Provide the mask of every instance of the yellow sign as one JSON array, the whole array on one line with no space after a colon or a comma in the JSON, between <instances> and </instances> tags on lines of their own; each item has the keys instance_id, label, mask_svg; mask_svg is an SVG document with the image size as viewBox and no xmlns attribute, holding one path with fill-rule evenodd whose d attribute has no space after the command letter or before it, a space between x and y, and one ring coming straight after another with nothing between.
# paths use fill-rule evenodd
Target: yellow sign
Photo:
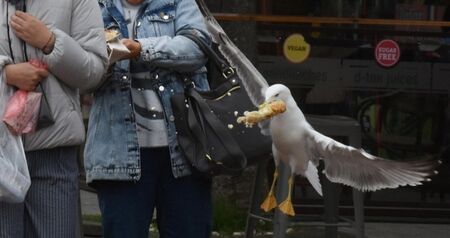
<instances>
[{"instance_id":1,"label":"yellow sign","mask_svg":"<svg viewBox=\"0 0 450 238\"><path fill-rule=\"evenodd\" d=\"M312 32L311 33L311 37L315 38L319 38L320 36L320 31L314 31ZM312 23L311 26L314 27L318 27L316 28L320 27L320 24L318 23Z\"/></svg>"},{"instance_id":2,"label":"yellow sign","mask_svg":"<svg viewBox=\"0 0 450 238\"><path fill-rule=\"evenodd\" d=\"M286 58L290 61L294 63L300 63L304 61L304 60L308 58L310 51L310 45L305 41L303 36L300 34L291 34L285 41L283 47L283 52Z\"/></svg>"}]
</instances>

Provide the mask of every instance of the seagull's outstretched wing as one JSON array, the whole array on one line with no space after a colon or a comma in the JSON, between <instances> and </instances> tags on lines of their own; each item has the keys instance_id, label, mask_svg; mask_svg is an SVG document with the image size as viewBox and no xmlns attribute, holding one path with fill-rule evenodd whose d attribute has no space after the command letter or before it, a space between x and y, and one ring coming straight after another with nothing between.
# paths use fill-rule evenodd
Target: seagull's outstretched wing
<instances>
[{"instance_id":1,"label":"seagull's outstretched wing","mask_svg":"<svg viewBox=\"0 0 450 238\"><path fill-rule=\"evenodd\" d=\"M268 84L265 79L249 60L230 39L212 15L203 0L196 0L204 16L207 28L211 35L214 42L219 44L219 49L229 63L236 71L238 75L242 80L242 83L254 105L257 106L264 102L264 93L268 86Z\"/></svg>"},{"instance_id":2,"label":"seagull's outstretched wing","mask_svg":"<svg viewBox=\"0 0 450 238\"><path fill-rule=\"evenodd\" d=\"M364 150L345 145L323 135L311 128L307 137L308 145L313 146L313 154L324 161L325 166L324 173L330 181L348 185L363 191L373 191L385 188L396 188L400 186L411 185L411 186L420 185L422 181L427 180L427 177L434 174L434 170L439 163L433 160L424 160L401 162L388 160L368 154Z\"/></svg>"}]
</instances>

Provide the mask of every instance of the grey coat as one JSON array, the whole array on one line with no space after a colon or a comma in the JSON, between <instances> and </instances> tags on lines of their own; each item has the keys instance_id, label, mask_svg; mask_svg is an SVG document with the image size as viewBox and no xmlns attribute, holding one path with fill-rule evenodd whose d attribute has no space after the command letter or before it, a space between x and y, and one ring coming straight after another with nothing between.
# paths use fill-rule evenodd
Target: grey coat
<instances>
[{"instance_id":1,"label":"grey coat","mask_svg":"<svg viewBox=\"0 0 450 238\"><path fill-rule=\"evenodd\" d=\"M54 125L37 131L24 137L25 150L28 151L81 144L85 137L85 131L80 111L79 92L95 88L103 76L107 63L107 54L101 15L97 1L91 0L42 0L36 1L26 0L27 12L42 21L52 30L56 37L55 47L52 53L44 56L41 51L27 45L28 59L36 58L41 59L49 65L50 76L42 82L56 121ZM9 11L8 19L15 11L15 7L5 1L0 1L0 80L5 80L3 71L4 65L11 62L6 23L7 13L7 6ZM11 29L11 45L16 63L24 61L22 46L19 40Z\"/></svg>"}]
</instances>

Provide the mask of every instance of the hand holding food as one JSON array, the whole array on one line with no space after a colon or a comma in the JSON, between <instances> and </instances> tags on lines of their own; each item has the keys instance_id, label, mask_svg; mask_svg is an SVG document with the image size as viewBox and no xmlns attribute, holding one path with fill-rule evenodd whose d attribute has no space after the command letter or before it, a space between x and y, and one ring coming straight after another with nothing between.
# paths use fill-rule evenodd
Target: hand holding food
<instances>
[{"instance_id":1,"label":"hand holding food","mask_svg":"<svg viewBox=\"0 0 450 238\"><path fill-rule=\"evenodd\" d=\"M105 30L105 34L106 42L108 43L118 40L119 34L116 30Z\"/></svg>"},{"instance_id":2,"label":"hand holding food","mask_svg":"<svg viewBox=\"0 0 450 238\"><path fill-rule=\"evenodd\" d=\"M130 39L122 39L121 42L130 52L125 58L131 59L136 58L140 56L141 48L141 44L137 41Z\"/></svg>"},{"instance_id":3,"label":"hand holding food","mask_svg":"<svg viewBox=\"0 0 450 238\"><path fill-rule=\"evenodd\" d=\"M132 54L132 53L127 47L127 46L123 44L122 40L119 40L120 33L118 31L114 30L105 30L105 36L107 45L109 60L109 65L111 65L117 61L124 59L131 58L128 56Z\"/></svg>"}]
</instances>

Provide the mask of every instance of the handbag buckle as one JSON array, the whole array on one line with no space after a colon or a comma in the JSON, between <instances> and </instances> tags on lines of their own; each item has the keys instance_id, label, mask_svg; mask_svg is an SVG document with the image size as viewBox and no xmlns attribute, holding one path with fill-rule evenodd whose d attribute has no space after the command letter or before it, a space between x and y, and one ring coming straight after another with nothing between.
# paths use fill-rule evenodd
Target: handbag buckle
<instances>
[{"instance_id":1,"label":"handbag buckle","mask_svg":"<svg viewBox=\"0 0 450 238\"><path fill-rule=\"evenodd\" d=\"M212 159L210 155L209 154L205 154L205 156L208 160L212 161Z\"/></svg>"},{"instance_id":2,"label":"handbag buckle","mask_svg":"<svg viewBox=\"0 0 450 238\"><path fill-rule=\"evenodd\" d=\"M229 79L231 76L235 74L235 72L233 68L231 67L230 67L226 68L226 69L222 71L222 75L223 75L225 79Z\"/></svg>"},{"instance_id":3,"label":"handbag buckle","mask_svg":"<svg viewBox=\"0 0 450 238\"><path fill-rule=\"evenodd\" d=\"M184 79L186 89L187 87L194 88L195 90L196 86L195 83L190 78L186 77Z\"/></svg>"}]
</instances>

